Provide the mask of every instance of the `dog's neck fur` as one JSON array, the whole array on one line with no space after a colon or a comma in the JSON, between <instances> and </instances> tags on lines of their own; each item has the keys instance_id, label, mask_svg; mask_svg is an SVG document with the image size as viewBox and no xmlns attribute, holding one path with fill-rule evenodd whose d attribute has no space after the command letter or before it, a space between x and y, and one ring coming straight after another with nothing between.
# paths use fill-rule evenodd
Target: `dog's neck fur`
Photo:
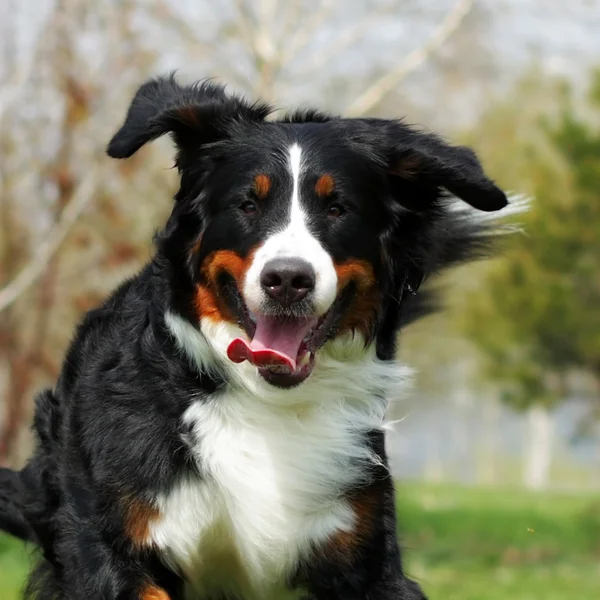
<instances>
[{"instance_id":1,"label":"dog's neck fur","mask_svg":"<svg viewBox=\"0 0 600 600\"><path fill-rule=\"evenodd\" d=\"M394 362L377 360L373 345L365 347L363 339L350 336L328 342L317 354L318 363L309 379L295 389L281 389L270 386L251 364L233 365L226 357L227 343L241 331L233 325L206 321L197 329L189 321L169 312L165 321L183 353L202 373L217 373L227 384L212 398L194 400L182 418L188 432L184 440L203 477L182 479L174 491L157 499L162 518L151 530L152 541L161 549L169 565L184 572L197 593L232 593L244 598L278 598L300 561L337 532L354 528L354 514L344 495L351 489L368 483L373 470L369 465L380 464L368 441L369 432L382 429L389 398L398 397L408 383L409 370ZM218 577L214 568L222 556L244 556L243 563L225 561L232 569ZM211 574L199 579L197 573Z\"/></svg>"}]
</instances>

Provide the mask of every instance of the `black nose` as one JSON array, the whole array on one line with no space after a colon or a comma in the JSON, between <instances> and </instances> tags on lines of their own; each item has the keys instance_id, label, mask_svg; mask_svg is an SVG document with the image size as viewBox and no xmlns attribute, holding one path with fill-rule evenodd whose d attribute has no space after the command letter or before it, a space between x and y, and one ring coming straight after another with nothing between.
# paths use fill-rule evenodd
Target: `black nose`
<instances>
[{"instance_id":1,"label":"black nose","mask_svg":"<svg viewBox=\"0 0 600 600\"><path fill-rule=\"evenodd\" d=\"M303 260L295 258L279 258L269 261L264 267L260 279L262 287L267 295L286 307L305 298L310 291L315 288L315 274L311 265Z\"/></svg>"}]
</instances>

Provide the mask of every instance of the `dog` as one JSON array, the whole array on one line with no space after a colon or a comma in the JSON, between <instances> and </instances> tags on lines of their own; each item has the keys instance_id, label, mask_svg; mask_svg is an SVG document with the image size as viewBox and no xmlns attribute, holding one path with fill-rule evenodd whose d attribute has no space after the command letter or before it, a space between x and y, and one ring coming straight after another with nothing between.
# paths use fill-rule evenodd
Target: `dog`
<instances>
[{"instance_id":1,"label":"dog","mask_svg":"<svg viewBox=\"0 0 600 600\"><path fill-rule=\"evenodd\" d=\"M270 105L245 101L211 80L183 86L172 76L151 80L140 87L106 152L123 160L154 139L168 133L174 139L180 183L169 220L156 237L156 250L150 263L83 319L68 351L56 386L38 395L33 426L37 439L36 451L22 471L0 470L0 528L40 547L42 553L24 593L35 600L275 600L300 597L316 600L424 600L420 586L405 575L396 533L395 490L385 451L384 428L388 398L398 396L408 385L407 369L394 360L399 329L433 309L433 296L419 285L428 277L484 253L494 233L483 213L505 208L508 197L485 174L475 153L397 120L341 118L305 109L274 119Z\"/></svg>"}]
</instances>

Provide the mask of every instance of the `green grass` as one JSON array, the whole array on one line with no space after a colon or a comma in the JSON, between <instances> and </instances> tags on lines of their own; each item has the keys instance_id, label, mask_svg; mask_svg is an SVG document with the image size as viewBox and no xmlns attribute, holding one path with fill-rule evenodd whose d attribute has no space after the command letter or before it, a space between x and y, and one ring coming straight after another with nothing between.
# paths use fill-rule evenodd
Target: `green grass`
<instances>
[{"instance_id":1,"label":"green grass","mask_svg":"<svg viewBox=\"0 0 600 600\"><path fill-rule=\"evenodd\" d=\"M3 600L16 600L20 598L20 591L27 573L29 565L29 553L23 544L7 536L0 534L0 597Z\"/></svg>"},{"instance_id":2,"label":"green grass","mask_svg":"<svg viewBox=\"0 0 600 600\"><path fill-rule=\"evenodd\" d=\"M432 600L572 600L600 598L600 502L595 496L548 493L529 493L522 490L467 488L402 484L399 488L399 515L408 572L419 581Z\"/></svg>"},{"instance_id":3,"label":"green grass","mask_svg":"<svg viewBox=\"0 0 600 600\"><path fill-rule=\"evenodd\" d=\"M408 572L420 582L432 600L586 600L600 597L600 497L589 494L528 493L517 489L467 488L404 483L399 486L399 515ZM21 544L7 537L0 537L0 599L17 600L29 564L28 553Z\"/></svg>"}]
</instances>

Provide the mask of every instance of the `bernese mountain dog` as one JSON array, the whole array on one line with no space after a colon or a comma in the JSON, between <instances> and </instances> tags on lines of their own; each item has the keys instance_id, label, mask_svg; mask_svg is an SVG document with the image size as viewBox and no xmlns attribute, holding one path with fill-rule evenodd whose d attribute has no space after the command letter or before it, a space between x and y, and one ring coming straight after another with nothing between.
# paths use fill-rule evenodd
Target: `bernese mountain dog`
<instances>
[{"instance_id":1,"label":"bernese mountain dog","mask_svg":"<svg viewBox=\"0 0 600 600\"><path fill-rule=\"evenodd\" d=\"M0 528L40 547L40 557L25 589L26 597L37 600L239 600L414 600L426 598L418 585L404 574L397 537L394 482L388 467L384 441L386 405L407 386L407 369L394 360L398 330L431 309L430 295L418 287L424 279L484 251L493 233L478 211L499 211L508 198L485 174L474 152L396 120L339 118L308 109L276 118L270 105L245 101L210 80L186 86L167 76L146 82L135 94L123 125L107 146L109 156L125 160L150 141L169 132L175 142L180 183L168 222L156 237L156 250L150 263L84 318L67 353L57 385L38 395L33 426L37 440L36 451L22 471L0 470Z\"/></svg>"}]
</instances>

